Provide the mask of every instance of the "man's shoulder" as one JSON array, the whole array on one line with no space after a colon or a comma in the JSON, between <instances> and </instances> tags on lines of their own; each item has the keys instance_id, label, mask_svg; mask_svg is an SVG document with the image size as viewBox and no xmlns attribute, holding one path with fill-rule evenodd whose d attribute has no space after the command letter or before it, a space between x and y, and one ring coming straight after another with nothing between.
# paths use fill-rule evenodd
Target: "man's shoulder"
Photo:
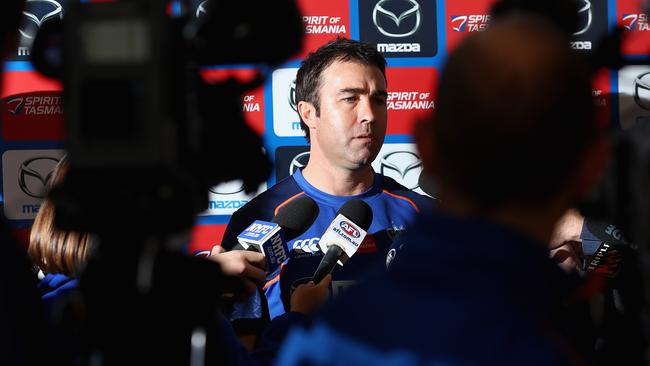
<instances>
[{"instance_id":1,"label":"man's shoulder","mask_svg":"<svg viewBox=\"0 0 650 366\"><path fill-rule=\"evenodd\" d=\"M269 188L252 199L233 214L233 218L238 217L247 217L251 215L255 216L256 219L269 220L273 217L274 212L277 207L298 194L302 193L302 190L295 181L292 176L289 176Z\"/></svg>"},{"instance_id":2,"label":"man's shoulder","mask_svg":"<svg viewBox=\"0 0 650 366\"><path fill-rule=\"evenodd\" d=\"M276 208L300 194L302 190L298 185L293 177L290 176L282 180L257 196L233 213L230 219L223 237L222 244L228 250L232 248L237 242L236 236L255 220L261 220L270 221L274 216Z\"/></svg>"},{"instance_id":3,"label":"man's shoulder","mask_svg":"<svg viewBox=\"0 0 650 366\"><path fill-rule=\"evenodd\" d=\"M378 174L381 178L381 190L391 195L400 197L408 199L414 202L418 206L422 209L433 207L435 204L435 200L429 196L418 193L413 190L406 187L398 182L392 178L384 175Z\"/></svg>"}]
</instances>

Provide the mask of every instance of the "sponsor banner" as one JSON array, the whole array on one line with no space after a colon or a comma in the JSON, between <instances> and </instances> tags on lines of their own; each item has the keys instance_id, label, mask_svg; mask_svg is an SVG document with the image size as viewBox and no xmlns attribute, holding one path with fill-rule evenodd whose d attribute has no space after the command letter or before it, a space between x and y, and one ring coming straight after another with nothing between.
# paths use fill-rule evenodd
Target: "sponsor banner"
<instances>
[{"instance_id":1,"label":"sponsor banner","mask_svg":"<svg viewBox=\"0 0 650 366\"><path fill-rule=\"evenodd\" d=\"M16 50L9 56L11 60L29 60L30 55L33 42L41 26L51 21L63 19L65 1L59 0L26 0L24 6L21 16L19 31L18 44Z\"/></svg>"},{"instance_id":2,"label":"sponsor banner","mask_svg":"<svg viewBox=\"0 0 650 366\"><path fill-rule=\"evenodd\" d=\"M300 120L297 111L295 96L295 83L297 68L285 68L276 70L272 74L273 110L273 125L275 134L282 137L297 136L306 136L300 126Z\"/></svg>"},{"instance_id":3,"label":"sponsor banner","mask_svg":"<svg viewBox=\"0 0 650 366\"><path fill-rule=\"evenodd\" d=\"M436 103L435 92L438 80L438 73L437 69L430 67L409 67L407 68L387 68L388 90L388 97L387 101L388 113L388 119L387 134L411 134L415 123L418 119L427 118L435 108Z\"/></svg>"},{"instance_id":4,"label":"sponsor banner","mask_svg":"<svg viewBox=\"0 0 650 366\"><path fill-rule=\"evenodd\" d=\"M44 197L46 186L59 160L64 154L64 150L9 150L2 155L2 163L4 202L4 212L7 219L17 220L34 219Z\"/></svg>"},{"instance_id":5,"label":"sponsor banner","mask_svg":"<svg viewBox=\"0 0 650 366\"><path fill-rule=\"evenodd\" d=\"M304 168L309 160L309 146L281 146L276 149L275 154L276 181L278 182L283 179L293 174L296 170Z\"/></svg>"},{"instance_id":6,"label":"sponsor banner","mask_svg":"<svg viewBox=\"0 0 650 366\"><path fill-rule=\"evenodd\" d=\"M623 35L624 39L622 48L625 55L646 55L650 54L650 15L647 11L643 11L642 0L617 0L617 19L618 25L622 27L624 31Z\"/></svg>"},{"instance_id":7,"label":"sponsor banner","mask_svg":"<svg viewBox=\"0 0 650 366\"><path fill-rule=\"evenodd\" d=\"M0 98L5 98L16 94L31 93L37 91L61 91L63 88L60 82L41 75L35 71L12 71L10 72L5 72L2 77L2 88L0 92Z\"/></svg>"},{"instance_id":8,"label":"sponsor banner","mask_svg":"<svg viewBox=\"0 0 650 366\"><path fill-rule=\"evenodd\" d=\"M451 52L466 35L477 32L484 31L489 24L490 18L489 13L491 7L497 0L454 0L446 2L447 15L446 18L447 51Z\"/></svg>"},{"instance_id":9,"label":"sponsor banner","mask_svg":"<svg viewBox=\"0 0 650 366\"><path fill-rule=\"evenodd\" d=\"M594 78L592 93L596 109L596 122L599 127L606 128L612 125L612 121L611 104L612 100L610 82L610 72L606 69L602 69Z\"/></svg>"},{"instance_id":10,"label":"sponsor banner","mask_svg":"<svg viewBox=\"0 0 650 366\"><path fill-rule=\"evenodd\" d=\"M304 38L302 51L296 58L305 58L307 54L314 51L322 45L338 37L350 38L350 12L348 0L298 0L297 4L302 16L303 21L305 38Z\"/></svg>"},{"instance_id":11,"label":"sponsor banner","mask_svg":"<svg viewBox=\"0 0 650 366\"><path fill-rule=\"evenodd\" d=\"M252 194L247 194L244 190L243 182L238 180L224 183L209 189L209 200L208 209L199 215L231 215L237 210L243 206L256 196L267 189L266 183L264 183L259 186L257 191Z\"/></svg>"},{"instance_id":12,"label":"sponsor banner","mask_svg":"<svg viewBox=\"0 0 650 366\"><path fill-rule=\"evenodd\" d=\"M258 135L263 135L265 130L264 123L264 100L263 85L253 90L248 91L241 97L242 109L245 121ZM247 83L254 79L259 73L253 69L208 69L201 72L202 77L209 83L218 83L225 82L232 78L241 83Z\"/></svg>"},{"instance_id":13,"label":"sponsor banner","mask_svg":"<svg viewBox=\"0 0 650 366\"><path fill-rule=\"evenodd\" d=\"M190 255L208 256L214 245L220 245L227 225L220 225L197 225L192 228L191 240L187 250Z\"/></svg>"},{"instance_id":14,"label":"sponsor banner","mask_svg":"<svg viewBox=\"0 0 650 366\"><path fill-rule=\"evenodd\" d=\"M570 42L572 48L579 51L589 53L597 47L599 41L607 34L608 30L607 0L579 0L578 25L576 32L572 36Z\"/></svg>"},{"instance_id":15,"label":"sponsor banner","mask_svg":"<svg viewBox=\"0 0 650 366\"><path fill-rule=\"evenodd\" d=\"M372 164L375 171L393 179L407 188L415 191L421 194L426 194L420 189L419 182L419 178L423 169L421 160L418 153L415 144L384 144L377 157Z\"/></svg>"},{"instance_id":16,"label":"sponsor banner","mask_svg":"<svg viewBox=\"0 0 650 366\"><path fill-rule=\"evenodd\" d=\"M650 66L629 66L620 70L618 83L619 91L619 118L622 129L628 129L636 126L640 124L650 125Z\"/></svg>"},{"instance_id":17,"label":"sponsor banner","mask_svg":"<svg viewBox=\"0 0 650 366\"><path fill-rule=\"evenodd\" d=\"M0 100L0 114L2 121L2 138L7 141L50 140L61 140L65 137L63 111L63 105L61 92L55 91L37 92L20 94L7 97Z\"/></svg>"},{"instance_id":18,"label":"sponsor banner","mask_svg":"<svg viewBox=\"0 0 650 366\"><path fill-rule=\"evenodd\" d=\"M437 53L436 0L358 0L359 28L360 40L376 45L378 50L388 57L434 57Z\"/></svg>"}]
</instances>

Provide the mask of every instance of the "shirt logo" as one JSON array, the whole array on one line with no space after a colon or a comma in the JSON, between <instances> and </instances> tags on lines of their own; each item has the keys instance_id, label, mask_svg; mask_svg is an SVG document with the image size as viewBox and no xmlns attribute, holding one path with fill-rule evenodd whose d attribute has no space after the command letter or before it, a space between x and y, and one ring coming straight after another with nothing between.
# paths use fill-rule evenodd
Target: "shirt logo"
<instances>
[{"instance_id":1,"label":"shirt logo","mask_svg":"<svg viewBox=\"0 0 650 366\"><path fill-rule=\"evenodd\" d=\"M385 8L386 5L392 1L388 0L380 0L375 6L373 10L373 22L377 30L382 34L389 37L398 38L407 37L416 33L420 27L421 21L420 6L416 0L406 0L410 6L409 8L399 13L394 12ZM416 18L414 24L408 27L404 27L402 23L405 20L412 18L412 17ZM396 28L399 30L391 31L385 30L388 26L389 29Z\"/></svg>"}]
</instances>

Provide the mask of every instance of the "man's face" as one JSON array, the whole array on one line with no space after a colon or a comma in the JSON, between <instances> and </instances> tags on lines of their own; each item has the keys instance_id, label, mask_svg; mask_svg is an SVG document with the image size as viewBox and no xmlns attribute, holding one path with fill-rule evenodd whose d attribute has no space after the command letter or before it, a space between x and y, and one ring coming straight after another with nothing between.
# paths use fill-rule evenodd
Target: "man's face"
<instances>
[{"instance_id":1,"label":"man's face","mask_svg":"<svg viewBox=\"0 0 650 366\"><path fill-rule=\"evenodd\" d=\"M379 152L384 140L387 124L386 81L380 70L376 67L353 62L334 62L322 72L320 86L320 115L314 118L315 129L311 129L311 155L320 154L327 162L335 167L350 170L356 170L369 166Z\"/></svg>"}]
</instances>

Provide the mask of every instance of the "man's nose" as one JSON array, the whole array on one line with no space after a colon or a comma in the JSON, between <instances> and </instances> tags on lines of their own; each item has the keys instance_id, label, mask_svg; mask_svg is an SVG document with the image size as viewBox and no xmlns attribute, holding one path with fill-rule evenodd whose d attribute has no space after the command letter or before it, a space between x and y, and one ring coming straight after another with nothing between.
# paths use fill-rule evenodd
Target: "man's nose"
<instances>
[{"instance_id":1,"label":"man's nose","mask_svg":"<svg viewBox=\"0 0 650 366\"><path fill-rule=\"evenodd\" d=\"M371 98L361 98L358 107L358 118L360 123L371 123L375 121L377 112Z\"/></svg>"}]
</instances>

